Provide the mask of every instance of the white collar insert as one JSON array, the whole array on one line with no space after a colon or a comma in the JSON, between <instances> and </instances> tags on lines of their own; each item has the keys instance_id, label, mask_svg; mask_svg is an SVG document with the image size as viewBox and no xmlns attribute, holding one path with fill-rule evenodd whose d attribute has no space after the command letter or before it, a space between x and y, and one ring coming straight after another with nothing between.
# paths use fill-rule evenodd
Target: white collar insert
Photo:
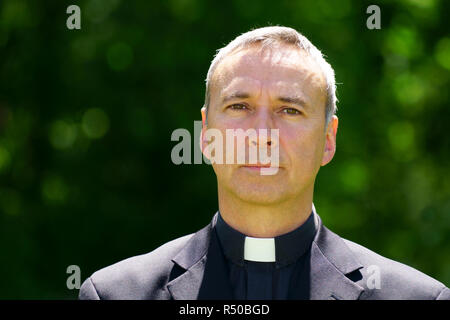
<instances>
[{"instance_id":1,"label":"white collar insert","mask_svg":"<svg viewBox=\"0 0 450 320\"><path fill-rule=\"evenodd\" d=\"M258 238L250 237L246 236L244 246L244 258L245 260L261 262L276 262L275 247L275 238Z\"/></svg>"}]
</instances>

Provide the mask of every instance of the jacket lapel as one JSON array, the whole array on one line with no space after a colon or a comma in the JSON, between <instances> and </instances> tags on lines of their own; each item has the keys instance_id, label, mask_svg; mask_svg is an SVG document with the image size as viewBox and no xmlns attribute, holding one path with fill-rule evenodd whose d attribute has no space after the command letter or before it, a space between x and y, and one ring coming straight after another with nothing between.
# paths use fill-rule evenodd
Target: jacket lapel
<instances>
[{"instance_id":1,"label":"jacket lapel","mask_svg":"<svg viewBox=\"0 0 450 320\"><path fill-rule=\"evenodd\" d=\"M220 300L225 299L229 300L233 299L231 285L229 281L226 261L224 257L214 228L217 217L217 212L213 218L212 222L207 226L193 235L186 245L186 246L171 260L186 271L179 276L167 284L167 288L172 296L174 300Z\"/></svg>"},{"instance_id":2,"label":"jacket lapel","mask_svg":"<svg viewBox=\"0 0 450 320\"><path fill-rule=\"evenodd\" d=\"M363 288L350 279L349 275L352 274L351 278L358 278L359 269L363 267L356 259L353 254L341 238L326 228L323 224L319 216L317 215L319 226L318 231L311 247L311 257L309 261L310 265L305 269L309 271L310 296L309 299L314 300L325 300L329 299L346 300L354 300L358 299L364 290Z\"/></svg>"},{"instance_id":3,"label":"jacket lapel","mask_svg":"<svg viewBox=\"0 0 450 320\"><path fill-rule=\"evenodd\" d=\"M310 300L325 300L329 299L342 300L357 300L363 291L364 289L345 276L347 273L338 268L330 262L317 245L318 244L313 243L311 254L310 291Z\"/></svg>"}]
</instances>

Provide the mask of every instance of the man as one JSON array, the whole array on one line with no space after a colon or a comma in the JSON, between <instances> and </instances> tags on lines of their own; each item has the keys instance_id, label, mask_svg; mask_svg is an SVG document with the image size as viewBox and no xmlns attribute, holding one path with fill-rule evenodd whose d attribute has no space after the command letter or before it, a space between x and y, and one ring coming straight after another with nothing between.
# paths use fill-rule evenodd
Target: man
<instances>
[{"instance_id":1,"label":"man","mask_svg":"<svg viewBox=\"0 0 450 320\"><path fill-rule=\"evenodd\" d=\"M255 139L245 139L244 148L255 146L278 152L277 169L274 174L263 175L261 171L271 164L249 161L247 156L244 163L211 161L217 178L219 209L208 226L197 232L169 242L147 254L130 258L96 272L82 284L79 299L450 299L450 291L445 285L410 267L383 257L355 243L339 237L324 226L313 204L314 182L320 167L330 162L335 154L337 126L334 71L321 54L306 38L293 29L275 26L253 30L238 37L217 53L207 74L205 106L201 109L203 127L201 140L202 152L211 160L213 153L205 152L211 141L206 138L207 130L214 129L226 136L226 130L277 130L276 136L262 134ZM226 148L225 155L232 151Z\"/></svg>"}]
</instances>

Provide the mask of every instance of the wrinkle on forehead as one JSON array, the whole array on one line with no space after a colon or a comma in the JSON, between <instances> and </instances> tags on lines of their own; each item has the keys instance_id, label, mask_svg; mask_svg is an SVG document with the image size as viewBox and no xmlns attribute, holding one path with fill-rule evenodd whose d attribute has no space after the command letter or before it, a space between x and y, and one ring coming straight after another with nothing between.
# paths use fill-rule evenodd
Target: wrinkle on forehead
<instances>
[{"instance_id":1,"label":"wrinkle on forehead","mask_svg":"<svg viewBox=\"0 0 450 320\"><path fill-rule=\"evenodd\" d=\"M311 94L315 91L322 92L318 95L325 100L326 90L326 83L324 75L317 63L302 50L293 46L285 46L278 49L269 48L265 49L250 47L237 50L225 58L218 66L213 76L211 91L218 89L218 94L223 95L225 91L229 91L243 84L250 90L255 90L266 85L275 88L295 88L301 91L307 91Z\"/></svg>"}]
</instances>

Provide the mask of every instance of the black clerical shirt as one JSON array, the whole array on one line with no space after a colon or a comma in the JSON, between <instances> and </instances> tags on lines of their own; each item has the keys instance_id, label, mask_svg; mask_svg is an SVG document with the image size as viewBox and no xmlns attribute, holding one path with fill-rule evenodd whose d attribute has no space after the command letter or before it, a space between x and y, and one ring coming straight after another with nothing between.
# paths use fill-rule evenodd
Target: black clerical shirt
<instances>
[{"instance_id":1,"label":"black clerical shirt","mask_svg":"<svg viewBox=\"0 0 450 320\"><path fill-rule=\"evenodd\" d=\"M228 225L223 219L219 211L217 222L215 227L223 253L226 258L228 265L229 277L233 290L234 298L240 300L248 300L287 299L292 298L291 288L300 287L301 292L295 292L296 298L308 298L309 284L307 270L311 245L318 228L317 218L314 209L306 221L298 228L288 233L275 237L275 262L260 262L244 260L244 245L246 236ZM296 282L300 282L298 287Z\"/></svg>"}]
</instances>

